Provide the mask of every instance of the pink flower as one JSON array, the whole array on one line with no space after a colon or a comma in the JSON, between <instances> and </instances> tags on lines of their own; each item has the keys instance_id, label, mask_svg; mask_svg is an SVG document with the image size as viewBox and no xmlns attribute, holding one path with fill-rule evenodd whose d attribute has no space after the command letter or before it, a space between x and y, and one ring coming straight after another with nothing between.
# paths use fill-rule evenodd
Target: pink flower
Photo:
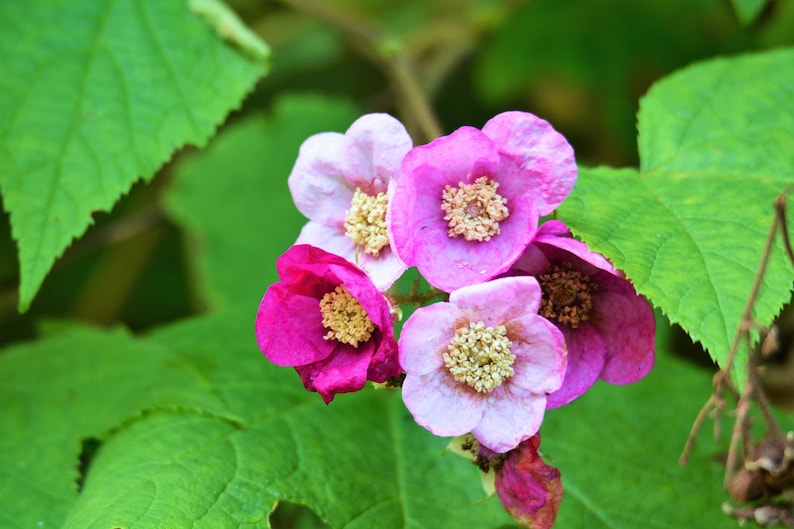
<instances>
[{"instance_id":1,"label":"pink flower","mask_svg":"<svg viewBox=\"0 0 794 529\"><path fill-rule=\"evenodd\" d=\"M385 222L389 185L399 177L401 161L412 145L411 139L401 123L387 114L367 114L356 120L344 134L329 132L313 135L303 142L288 182L295 204L299 211L309 219L295 244L310 244L324 249L357 264L366 271L381 291L385 290L405 271L406 266L392 251Z\"/></svg>"},{"instance_id":2,"label":"pink flower","mask_svg":"<svg viewBox=\"0 0 794 529\"><path fill-rule=\"evenodd\" d=\"M538 452L540 436L536 435L521 443L518 447L504 455L496 454L480 446L480 455L487 460L495 471L495 488L502 504L519 524L530 529L548 529L553 526L562 497L563 491L559 470L545 463Z\"/></svg>"},{"instance_id":3,"label":"pink flower","mask_svg":"<svg viewBox=\"0 0 794 529\"><path fill-rule=\"evenodd\" d=\"M559 221L548 221L540 227L535 238L524 254L513 266L513 270L535 276L539 281L544 295L539 313L554 323L564 334L568 350L568 367L562 387L550 395L547 402L548 409L564 405L586 392L598 378L613 384L626 384L635 382L645 376L653 366L655 354L655 321L653 311L645 299L637 294L632 284L601 255L590 251L584 243L573 239L566 225Z\"/></svg>"},{"instance_id":4,"label":"pink flower","mask_svg":"<svg viewBox=\"0 0 794 529\"><path fill-rule=\"evenodd\" d=\"M506 271L521 254L534 235L539 216L551 213L568 195L576 182L577 170L572 149L565 139L546 122L529 113L513 111L500 114L488 121L481 131L472 127L463 127L426 145L414 147L403 160L401 177L395 185L390 207L388 224L396 253L410 266L416 266L431 285L447 292L465 286L484 282Z\"/></svg>"},{"instance_id":5,"label":"pink flower","mask_svg":"<svg viewBox=\"0 0 794 529\"><path fill-rule=\"evenodd\" d=\"M276 260L280 280L268 288L259 306L255 326L258 345L267 358L278 366L294 366L307 390L319 392L326 404L333 400L335 394L360 390L368 380L382 382L401 373L397 355L397 345L393 335L389 304L365 273L353 264L338 256L308 245L295 245Z\"/></svg>"},{"instance_id":6,"label":"pink flower","mask_svg":"<svg viewBox=\"0 0 794 529\"><path fill-rule=\"evenodd\" d=\"M547 394L559 388L565 372L565 348L562 334L549 322L538 315L541 291L538 282L532 277L511 277L462 288L451 293L449 300L417 309L404 324L399 343L400 362L406 372L402 395L405 404L419 424L439 436L456 436L470 432L483 445L497 452L506 452L536 433L543 419Z\"/></svg>"}]
</instances>

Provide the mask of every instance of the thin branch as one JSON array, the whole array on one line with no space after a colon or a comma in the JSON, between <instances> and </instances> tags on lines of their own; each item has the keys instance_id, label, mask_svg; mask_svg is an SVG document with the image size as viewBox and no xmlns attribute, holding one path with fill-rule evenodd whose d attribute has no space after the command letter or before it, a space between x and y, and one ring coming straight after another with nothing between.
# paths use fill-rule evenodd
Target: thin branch
<instances>
[{"instance_id":1,"label":"thin branch","mask_svg":"<svg viewBox=\"0 0 794 529\"><path fill-rule=\"evenodd\" d=\"M740 345L745 338L748 356L748 372L753 370L751 359L752 352L749 340L749 333L752 328L757 327L752 315L775 243L775 236L780 228L788 256L794 264L794 252L792 252L786 223L786 195L792 187L789 187L778 196L774 203L775 214L768 233L760 262L738 326L729 350L728 356L724 366L715 374L713 393L698 413L679 459L679 464L685 464L694 445L695 440L706 417L711 411L715 412L717 422L724 406L723 392L727 390L737 393L731 382L731 374ZM746 426L748 407L747 401L751 391L756 398L756 403L763 399L762 410L769 425L774 423L774 428L779 431L775 422L768 410L763 408L766 404L765 394L759 400L758 395L763 393L762 389L756 384L754 374L749 372L746 391L742 393L737 404L737 416L732 435L728 461L726 465L726 486L730 474L735 467L738 451L737 442Z\"/></svg>"}]
</instances>

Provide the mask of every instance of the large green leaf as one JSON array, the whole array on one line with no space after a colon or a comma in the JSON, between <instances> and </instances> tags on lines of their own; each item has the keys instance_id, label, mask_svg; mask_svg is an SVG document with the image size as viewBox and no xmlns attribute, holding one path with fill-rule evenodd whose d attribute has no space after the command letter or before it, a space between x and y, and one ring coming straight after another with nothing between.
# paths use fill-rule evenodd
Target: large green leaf
<instances>
[{"instance_id":1,"label":"large green leaf","mask_svg":"<svg viewBox=\"0 0 794 529\"><path fill-rule=\"evenodd\" d=\"M560 208L560 216L596 250L610 257L618 268L623 269L641 291L674 322L679 322L692 337L702 343L716 361L723 365L754 280L774 211L771 203L794 179L794 114L789 110L794 82L794 49L704 62L681 71L656 84L642 101L639 116L641 171L602 168L582 171L572 197ZM793 275L779 243L772 258L753 316L763 324L769 324L789 297Z\"/></svg>"},{"instance_id":2,"label":"large green leaf","mask_svg":"<svg viewBox=\"0 0 794 529\"><path fill-rule=\"evenodd\" d=\"M433 436L413 423L396 391L367 390L356 395L341 395L328 407L317 394L304 391L294 370L270 365L255 347L251 312L227 311L224 316L200 319L171 327L145 339L134 340L125 334L84 330L29 345L21 345L0 354L0 394L5 407L0 417L0 524L7 529L30 527L100 528L210 527L215 528L268 527L266 520L279 498L308 505L333 527L390 528L498 527L510 520L495 498L485 500L475 466L444 451L447 441ZM82 490L77 491L79 442L94 438L101 443L94 457L89 459Z\"/></svg>"},{"instance_id":3,"label":"large green leaf","mask_svg":"<svg viewBox=\"0 0 794 529\"><path fill-rule=\"evenodd\" d=\"M34 343L18 345L0 354L0 395L4 404L0 427L0 525L9 529L28 527L103 528L211 527L216 529L266 527L268 515L280 499L307 505L334 528L416 528L503 527L511 523L495 497L485 499L476 467L444 450L448 440L437 438L415 424L401 402L399 392L368 389L356 394L340 395L327 407L317 394L305 392L293 370L269 365L254 345L251 311L231 311L174 325L139 340L119 331L76 330ZM559 527L628 529L649 518L660 528L685 527L695 519L716 529L734 524L720 512L720 468L708 455L717 449L706 440L698 445L688 467L678 468L676 459L700 400L709 389L709 374L668 357L663 339L657 367L647 379L625 389L600 383L574 404L547 413L542 448L562 471L565 494L560 513ZM78 473L78 454L94 440L97 450L83 450L83 470Z\"/></svg>"},{"instance_id":4,"label":"large green leaf","mask_svg":"<svg viewBox=\"0 0 794 529\"><path fill-rule=\"evenodd\" d=\"M287 179L297 156L300 145L310 134L327 131L343 132L358 116L351 103L314 96L288 96L276 101L272 116L255 115L224 130L206 150L186 158L177 168L174 183L167 196L167 207L177 220L190 229L196 242L192 259L199 274L199 289L213 307L242 306L256 307L267 286L278 279L275 270L275 259L294 243L306 219L295 209L287 184Z\"/></svg>"},{"instance_id":5,"label":"large green leaf","mask_svg":"<svg viewBox=\"0 0 794 529\"><path fill-rule=\"evenodd\" d=\"M251 62L221 40L210 25L189 11L186 0L76 0L68 2L37 0L29 2L0 2L0 71L0 116L0 186L19 250L21 278L19 305L25 311L57 256L89 226L93 212L107 209L141 177L148 178L183 144L203 145L230 110L236 107L264 71L261 62Z\"/></svg>"}]
</instances>

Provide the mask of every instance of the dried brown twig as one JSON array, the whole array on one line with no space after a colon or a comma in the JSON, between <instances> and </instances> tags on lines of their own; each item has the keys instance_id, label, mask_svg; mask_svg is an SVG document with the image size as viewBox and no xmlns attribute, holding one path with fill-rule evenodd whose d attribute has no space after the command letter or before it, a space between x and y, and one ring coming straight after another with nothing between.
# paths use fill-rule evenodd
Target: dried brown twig
<instances>
[{"instance_id":1,"label":"dried brown twig","mask_svg":"<svg viewBox=\"0 0 794 529\"><path fill-rule=\"evenodd\" d=\"M769 230L760 263L724 366L714 376L712 393L696 417L679 461L681 465L686 463L698 434L707 417L712 416L715 420L715 438L719 439L720 421L726 407L726 391L736 400L735 417L725 469L724 486L739 503L764 499L764 504L752 507L734 508L726 503L722 510L741 520L753 520L762 525L773 522L786 524L787 520L794 520L792 506L783 507L784 515L770 517L765 515L771 508L776 514L781 508L780 504L770 502L772 498L794 485L794 444L791 438L784 435L771 412L768 398L758 379L759 348L752 347L751 333L756 330L763 338L776 330L765 328L753 319L753 313L775 244L776 234L780 231L788 258L794 265L794 255L789 237L786 218L786 204L790 186L774 202L775 215ZM731 378L738 351L743 345L747 352L747 381L741 393L734 385ZM766 429L766 437L755 445L750 430L752 404L760 410Z\"/></svg>"}]
</instances>

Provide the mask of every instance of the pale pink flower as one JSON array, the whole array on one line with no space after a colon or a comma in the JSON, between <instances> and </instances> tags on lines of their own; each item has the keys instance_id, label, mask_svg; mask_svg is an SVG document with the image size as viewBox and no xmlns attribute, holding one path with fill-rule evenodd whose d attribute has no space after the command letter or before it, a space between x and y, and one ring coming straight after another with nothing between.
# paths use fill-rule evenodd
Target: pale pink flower
<instances>
[{"instance_id":1,"label":"pale pink flower","mask_svg":"<svg viewBox=\"0 0 794 529\"><path fill-rule=\"evenodd\" d=\"M288 181L295 205L309 220L300 233L295 244L310 244L343 257L356 264L368 273L377 287L383 292L405 271L406 266L392 250L385 221L389 185L399 178L402 159L412 146L412 141L404 127L399 121L387 114L376 113L364 115L355 121L344 134L332 132L319 133L306 139L300 147L299 154Z\"/></svg>"},{"instance_id":2,"label":"pale pink flower","mask_svg":"<svg viewBox=\"0 0 794 529\"><path fill-rule=\"evenodd\" d=\"M562 387L550 395L547 402L547 409L559 407L583 395L598 378L613 384L628 384L643 378L653 366L655 355L655 320L653 312L647 300L638 294L631 283L602 255L589 250L585 243L573 239L566 225L560 221L549 221L540 226L534 239L520 259L514 264L511 274L526 273L538 279L544 294L539 312L557 326L564 334L568 350L568 367Z\"/></svg>"},{"instance_id":3,"label":"pale pink flower","mask_svg":"<svg viewBox=\"0 0 794 529\"><path fill-rule=\"evenodd\" d=\"M319 392L326 404L333 400L335 394L360 390L368 380L382 382L401 373L388 302L362 270L339 256L309 245L296 245L287 250L276 262L280 281L268 288L259 306L255 324L257 342L264 355L277 366L294 366L307 390Z\"/></svg>"},{"instance_id":4,"label":"pale pink flower","mask_svg":"<svg viewBox=\"0 0 794 529\"><path fill-rule=\"evenodd\" d=\"M572 148L563 137L546 122L529 113L514 111L499 114L487 122L481 131L472 127L463 127L426 145L413 147L402 162L402 175L394 187L388 222L395 250L406 265L416 266L430 284L447 292L465 286L484 282L506 271L521 254L533 236L540 216L550 213L568 196L576 181L577 171Z\"/></svg>"},{"instance_id":5,"label":"pale pink flower","mask_svg":"<svg viewBox=\"0 0 794 529\"><path fill-rule=\"evenodd\" d=\"M400 362L406 373L402 394L406 406L419 424L439 436L457 436L470 432L483 445L497 452L506 452L536 433L543 419L547 394L559 388L565 372L566 356L563 336L555 326L538 315L541 291L537 281L530 277L510 277L462 288L451 293L448 302L441 302L417 309L404 324L399 342Z\"/></svg>"}]
</instances>

